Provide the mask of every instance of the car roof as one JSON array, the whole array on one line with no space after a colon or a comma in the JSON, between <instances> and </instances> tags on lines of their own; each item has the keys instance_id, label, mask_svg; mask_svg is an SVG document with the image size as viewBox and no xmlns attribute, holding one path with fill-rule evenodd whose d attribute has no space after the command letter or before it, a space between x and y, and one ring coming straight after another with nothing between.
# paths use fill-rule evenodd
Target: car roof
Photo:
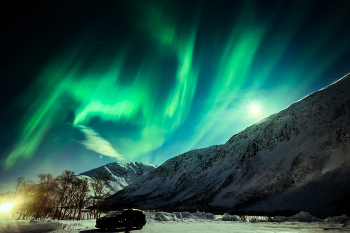
<instances>
[{"instance_id":1,"label":"car roof","mask_svg":"<svg viewBox=\"0 0 350 233\"><path fill-rule=\"evenodd\" d=\"M124 210L115 211L111 211L106 214L107 215L112 215L117 213L132 212L143 212L141 210L137 209L122 209Z\"/></svg>"},{"instance_id":2,"label":"car roof","mask_svg":"<svg viewBox=\"0 0 350 233\"><path fill-rule=\"evenodd\" d=\"M138 209L135 209L131 208L133 209L125 209L120 211L120 212L129 211L135 211L142 212L142 211Z\"/></svg>"}]
</instances>

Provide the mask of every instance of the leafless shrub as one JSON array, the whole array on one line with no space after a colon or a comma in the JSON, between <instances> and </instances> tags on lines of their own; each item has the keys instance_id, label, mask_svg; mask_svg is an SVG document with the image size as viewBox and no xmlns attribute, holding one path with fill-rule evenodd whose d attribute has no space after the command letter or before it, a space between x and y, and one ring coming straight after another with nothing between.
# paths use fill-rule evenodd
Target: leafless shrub
<instances>
[{"instance_id":1,"label":"leafless shrub","mask_svg":"<svg viewBox=\"0 0 350 233\"><path fill-rule=\"evenodd\" d=\"M85 178L78 178L72 171L64 170L61 175L55 178L50 174L38 174L39 181L36 183L31 180L26 180L21 176L17 179L16 196L20 197L23 201L21 205L18 208L19 215L18 220L32 219L39 220L37 219L49 218L61 220L79 220L89 218L96 218L100 217L100 212L99 205L107 196L111 195L103 181L93 178L89 183L89 180ZM98 208L90 209L85 209L92 204Z\"/></svg>"}]
</instances>

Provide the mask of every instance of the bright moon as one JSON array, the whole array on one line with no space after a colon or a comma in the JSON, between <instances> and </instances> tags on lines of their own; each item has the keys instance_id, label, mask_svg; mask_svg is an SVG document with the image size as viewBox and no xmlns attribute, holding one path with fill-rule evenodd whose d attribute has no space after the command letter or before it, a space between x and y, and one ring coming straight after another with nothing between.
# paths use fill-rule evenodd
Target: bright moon
<instances>
[{"instance_id":1,"label":"bright moon","mask_svg":"<svg viewBox=\"0 0 350 233\"><path fill-rule=\"evenodd\" d=\"M251 112L256 113L259 111L259 107L255 105L250 108Z\"/></svg>"}]
</instances>

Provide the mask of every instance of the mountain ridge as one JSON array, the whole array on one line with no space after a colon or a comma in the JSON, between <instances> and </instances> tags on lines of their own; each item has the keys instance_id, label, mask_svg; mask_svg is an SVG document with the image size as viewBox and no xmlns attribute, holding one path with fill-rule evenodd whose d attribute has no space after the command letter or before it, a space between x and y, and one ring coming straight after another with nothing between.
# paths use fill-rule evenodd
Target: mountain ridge
<instances>
[{"instance_id":1,"label":"mountain ridge","mask_svg":"<svg viewBox=\"0 0 350 233\"><path fill-rule=\"evenodd\" d=\"M318 216L331 215L340 212L340 203L348 208L348 202L344 202L346 196L350 196L350 188L346 185L350 179L350 75L348 74L332 84L299 100L278 113L273 114L234 135L224 144L190 151L170 159L154 170L143 176L135 182L106 200L105 205L116 206L129 204L139 208L166 208L170 207L179 209L191 207L206 210L206 208L225 207L233 210L258 211L266 212L274 210L304 210Z\"/></svg>"},{"instance_id":2,"label":"mountain ridge","mask_svg":"<svg viewBox=\"0 0 350 233\"><path fill-rule=\"evenodd\" d=\"M130 162L126 163L122 162L114 162L90 170L79 174L78 177L85 177L96 178L105 182L106 186L114 193L124 188L135 181L141 176L146 173L156 168L158 166L140 162Z\"/></svg>"}]
</instances>

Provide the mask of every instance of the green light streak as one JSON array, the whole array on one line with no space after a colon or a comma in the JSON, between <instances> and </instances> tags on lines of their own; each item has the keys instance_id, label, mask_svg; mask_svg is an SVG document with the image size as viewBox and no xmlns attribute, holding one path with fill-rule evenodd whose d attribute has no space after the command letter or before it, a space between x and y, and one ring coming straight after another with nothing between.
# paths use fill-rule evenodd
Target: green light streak
<instances>
[{"instance_id":1,"label":"green light streak","mask_svg":"<svg viewBox=\"0 0 350 233\"><path fill-rule=\"evenodd\" d=\"M87 125L93 118L97 117L104 121L129 123L141 127L140 140L128 140L124 143L128 150L128 159L133 159L141 154L146 153L160 147L164 143L167 134L178 127L186 118L195 92L197 79L197 72L193 64L193 54L196 36L196 26L192 26L188 30L169 23L149 17L151 23L160 26L149 32L159 45L161 51L164 46L170 54L177 54L179 64L177 69L175 87L160 106L155 96L161 91L161 87L153 84L154 80L163 78L157 70L157 61L145 61L146 67L141 66L136 77L127 78L135 79L133 83L124 83L120 80L126 79L121 74L124 68L126 52L119 53L108 69L102 73L93 67L84 76L80 75L83 69L82 65L86 60L86 55L77 60L73 58L66 62L58 62L59 58L51 63L41 74L35 88L43 88L48 91L43 93L37 102L33 104L33 112L27 112L32 117L26 124L18 144L6 159L5 168L11 168L19 158L29 159L40 144L51 124L60 121L56 118L63 111L68 111L58 102L67 97L76 104L74 126ZM148 16L155 15L154 11L159 11L160 9L149 9ZM47 85L47 77L50 77L52 85ZM81 48L75 53L84 54L83 49ZM139 22L145 22L142 18Z\"/></svg>"},{"instance_id":2,"label":"green light streak","mask_svg":"<svg viewBox=\"0 0 350 233\"><path fill-rule=\"evenodd\" d=\"M186 40L186 42L180 43L184 45L184 49L179 50L179 60L180 64L178 68L176 76L177 80L176 85L172 94L168 96L167 106L165 110L165 116L172 118L173 123L171 128L172 130L179 126L186 117L195 92L197 81L197 73L196 69L192 67L193 54L195 39L195 31L193 31L191 35Z\"/></svg>"},{"instance_id":3,"label":"green light streak","mask_svg":"<svg viewBox=\"0 0 350 233\"><path fill-rule=\"evenodd\" d=\"M263 59L264 59L264 64L259 72L259 83L263 83L266 79L271 73L273 69L281 58L300 27L312 4L312 1L301 1L303 2L296 3L290 11L283 23L283 25L288 25L280 31L276 36L278 38L274 38L274 43ZM274 15L271 16L271 18L267 24L271 24L277 18L275 18L279 8L277 8ZM258 89L260 87L256 86L251 88ZM294 17L297 13L298 17Z\"/></svg>"},{"instance_id":4,"label":"green light streak","mask_svg":"<svg viewBox=\"0 0 350 233\"><path fill-rule=\"evenodd\" d=\"M196 134L189 145L189 148L193 148L211 128L223 112L232 101L246 82L251 81L247 76L252 64L257 50L265 34L265 30L264 27L255 27L254 20L250 17L252 9L251 5L247 4L234 28L235 29L227 41L223 49L222 54L223 54L212 91L207 100L207 104L203 114L203 119L196 128ZM220 133L219 130L211 134L211 138L215 137ZM228 126L221 125L223 129Z\"/></svg>"},{"instance_id":5,"label":"green light streak","mask_svg":"<svg viewBox=\"0 0 350 233\"><path fill-rule=\"evenodd\" d=\"M106 51L96 52L85 48L93 36L91 32L81 40L74 50L76 55L70 57L60 54L43 69L33 87L23 97L38 95L33 102L27 103L29 107L25 115L27 120L22 123L23 129L18 138L16 145L6 159L3 165L5 169L12 167L18 160L31 158L53 125L64 122L69 113L74 112L75 116L72 125L76 127L87 126L96 118L105 123L113 123L117 125L132 125L137 131L132 139L120 137L101 139L107 141L130 161L148 160L141 157L161 147L188 120L193 120L193 136L180 145L173 146L172 150L181 150L179 153L196 148L199 143L211 145L213 140L226 132L230 137L234 133L227 128L236 123L236 129L252 123L276 111L276 106L284 106L291 101L322 72L326 70L350 45L345 41L335 46L327 61L321 64L318 72L313 72L308 69L311 60L315 60L323 45L329 41L333 32L346 16L347 9L337 17L333 17L333 21L314 33L318 42L310 45L298 60L292 62L293 66L286 69L286 77L277 77L271 93L264 93L264 100L276 99L261 107L261 112L253 117L248 117L246 110L248 105L255 101L251 96L259 91L260 86L273 76L273 71L284 56L300 27L311 6L311 2L297 2L284 18L282 24L286 26L275 33L276 41L263 55L258 54L264 44L270 26L276 19L279 8L265 21L254 18L255 13L254 2L249 1L239 12L238 20L232 23L233 30L223 44L215 48L220 56L214 57L211 65L217 68L210 74L213 84L200 103L194 103L197 92L201 91L200 75L205 72L207 64L200 64L197 59L200 18L197 14L185 26L176 12L167 10L168 1L150 1L148 5L138 4L129 6L135 10L135 15L131 15L131 20L137 31L119 51L107 51L116 55L111 62L100 67L97 61L104 59ZM138 35L145 35L146 44L153 48L146 55L142 54L141 64L135 65L130 57L139 55L132 50L132 44L140 41ZM174 57L176 66L173 73L166 75L161 66L164 60ZM261 58L260 70L253 77L254 63ZM299 88L294 95L290 93L290 86ZM198 114L190 111L195 104L199 110ZM164 88L161 83L172 83L171 88ZM299 82L307 72L308 81ZM99 137L101 132L96 132L95 139ZM164 159L156 157L156 163ZM190 114L197 119L189 119Z\"/></svg>"}]
</instances>

